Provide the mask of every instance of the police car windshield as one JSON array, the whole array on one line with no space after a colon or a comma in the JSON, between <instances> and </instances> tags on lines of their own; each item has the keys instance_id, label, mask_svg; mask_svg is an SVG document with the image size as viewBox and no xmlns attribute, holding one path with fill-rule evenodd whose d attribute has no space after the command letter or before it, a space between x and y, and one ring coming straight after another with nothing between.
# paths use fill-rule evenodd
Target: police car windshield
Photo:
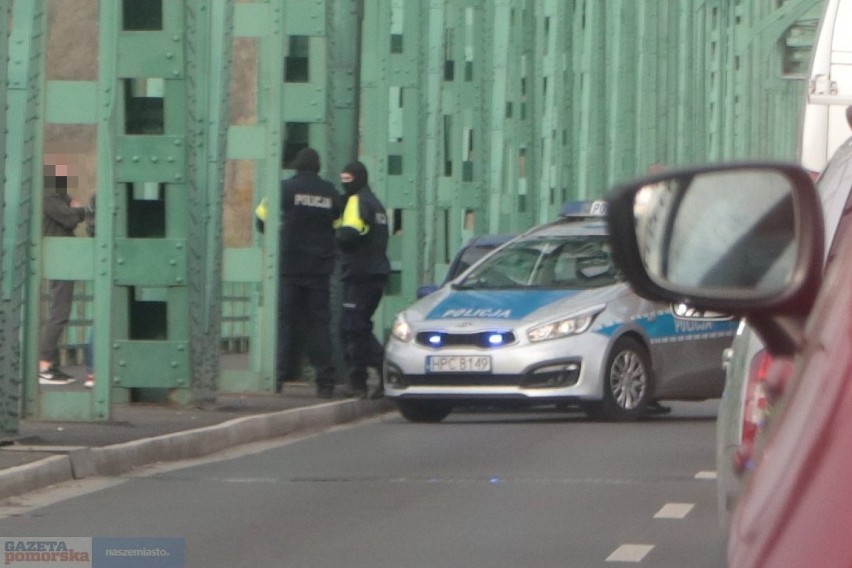
<instances>
[{"instance_id":1,"label":"police car windshield","mask_svg":"<svg viewBox=\"0 0 852 568\"><path fill-rule=\"evenodd\" d=\"M455 266L452 274L448 274L448 281L455 278L476 262L483 257L495 247L492 246L488 247L472 246L466 249L462 254L456 266Z\"/></svg>"},{"instance_id":2,"label":"police car windshield","mask_svg":"<svg viewBox=\"0 0 852 568\"><path fill-rule=\"evenodd\" d=\"M514 289L537 288L579 289L597 288L611 285L621 281L621 276L612 261L608 239L605 235L560 235L522 239L511 243L472 270L465 278L455 285L455 289Z\"/></svg>"}]
</instances>

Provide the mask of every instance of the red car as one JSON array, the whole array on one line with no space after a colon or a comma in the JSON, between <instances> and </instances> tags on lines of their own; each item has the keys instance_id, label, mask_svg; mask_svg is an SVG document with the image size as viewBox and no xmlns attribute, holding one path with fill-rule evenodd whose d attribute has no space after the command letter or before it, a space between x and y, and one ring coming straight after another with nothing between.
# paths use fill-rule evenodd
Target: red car
<instances>
[{"instance_id":1,"label":"red car","mask_svg":"<svg viewBox=\"0 0 852 568\"><path fill-rule=\"evenodd\" d=\"M728 541L728 564L732 568L817 566L821 568L852 567L852 355L852 197L845 204L823 274L824 223L819 199L808 172L792 164L742 163L672 171L620 186L610 194L609 224L614 246L613 256L638 294L657 301L687 302L694 307L742 316L758 332L774 359L765 384L774 410L755 450L761 454L733 514ZM847 188L852 186L852 162L849 158L843 178Z\"/></svg>"}]
</instances>

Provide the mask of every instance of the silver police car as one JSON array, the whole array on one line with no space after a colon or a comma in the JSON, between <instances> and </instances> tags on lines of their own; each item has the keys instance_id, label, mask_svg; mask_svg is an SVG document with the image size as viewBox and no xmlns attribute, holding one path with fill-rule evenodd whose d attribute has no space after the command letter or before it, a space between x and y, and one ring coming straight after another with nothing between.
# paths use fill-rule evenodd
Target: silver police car
<instances>
[{"instance_id":1,"label":"silver police car","mask_svg":"<svg viewBox=\"0 0 852 568\"><path fill-rule=\"evenodd\" d=\"M592 419L637 420L652 402L664 399L699 400L719 397L723 388L722 351L730 345L738 323L725 315L699 313L686 307L649 302L632 293L612 261L605 221L605 201L565 204L561 220L533 228L490 253L458 277L397 315L386 346L384 370L385 395L396 402L403 417L413 422L439 422L448 416L454 408L481 405L494 408L517 406L579 405Z\"/></svg>"}]
</instances>

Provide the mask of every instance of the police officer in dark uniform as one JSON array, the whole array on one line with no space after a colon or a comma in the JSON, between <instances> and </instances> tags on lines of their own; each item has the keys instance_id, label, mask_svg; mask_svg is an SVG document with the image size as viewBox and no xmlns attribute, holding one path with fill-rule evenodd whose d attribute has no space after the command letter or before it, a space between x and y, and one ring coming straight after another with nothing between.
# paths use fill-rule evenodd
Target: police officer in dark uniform
<instances>
[{"instance_id":1,"label":"police officer in dark uniform","mask_svg":"<svg viewBox=\"0 0 852 568\"><path fill-rule=\"evenodd\" d=\"M361 162L355 161L346 166L340 176L346 200L342 221L337 236L342 255L343 307L341 317L341 338L349 371L350 386L354 397L367 397L367 368L374 367L381 376L384 353L383 344L374 336L372 317L381 300L390 271L390 263L386 253L388 241L388 222L385 208L369 187L367 169ZM384 395L382 383L372 394L370 398L378 398Z\"/></svg>"},{"instance_id":2,"label":"police officer in dark uniform","mask_svg":"<svg viewBox=\"0 0 852 568\"><path fill-rule=\"evenodd\" d=\"M281 182L280 207L282 224L279 249L280 262L278 363L277 361L277 386L280 391L289 373L295 372L296 362L293 357L294 332L305 329L304 345L310 362L316 371L317 397L332 398L335 381L330 324L330 277L336 261L335 227L342 213L342 198L332 183L319 177L320 160L316 150L305 148L298 153L292 163L296 174Z\"/></svg>"}]
</instances>

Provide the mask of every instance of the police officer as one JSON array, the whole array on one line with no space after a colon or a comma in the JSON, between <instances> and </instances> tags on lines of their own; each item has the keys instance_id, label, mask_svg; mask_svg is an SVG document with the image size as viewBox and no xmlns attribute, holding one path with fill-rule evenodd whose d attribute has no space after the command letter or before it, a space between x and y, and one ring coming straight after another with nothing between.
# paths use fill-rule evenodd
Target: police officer
<instances>
[{"instance_id":1,"label":"police officer","mask_svg":"<svg viewBox=\"0 0 852 568\"><path fill-rule=\"evenodd\" d=\"M332 398L335 380L330 329L330 279L336 260L335 226L342 213L342 198L332 183L319 177L320 160L316 150L305 148L298 152L293 162L296 174L280 183L280 205L282 226L279 236L280 274L279 297L279 330L277 376L277 389L281 389L289 374L294 371L297 362L293 356L294 331L305 329L306 333L301 344L305 346L309 361L315 369L317 397Z\"/></svg>"},{"instance_id":2,"label":"police officer","mask_svg":"<svg viewBox=\"0 0 852 568\"><path fill-rule=\"evenodd\" d=\"M367 368L374 367L381 376L384 353L383 344L374 336L372 317L382 297L390 271L390 265L386 252L388 241L388 222L385 208L369 187L367 169L361 162L355 161L346 166L340 176L346 200L342 221L337 233L338 243L342 253L343 304L341 318L341 338L348 367L350 384L353 396L363 398L367 396ZM381 381L378 388L370 396L376 399L384 395Z\"/></svg>"}]
</instances>

